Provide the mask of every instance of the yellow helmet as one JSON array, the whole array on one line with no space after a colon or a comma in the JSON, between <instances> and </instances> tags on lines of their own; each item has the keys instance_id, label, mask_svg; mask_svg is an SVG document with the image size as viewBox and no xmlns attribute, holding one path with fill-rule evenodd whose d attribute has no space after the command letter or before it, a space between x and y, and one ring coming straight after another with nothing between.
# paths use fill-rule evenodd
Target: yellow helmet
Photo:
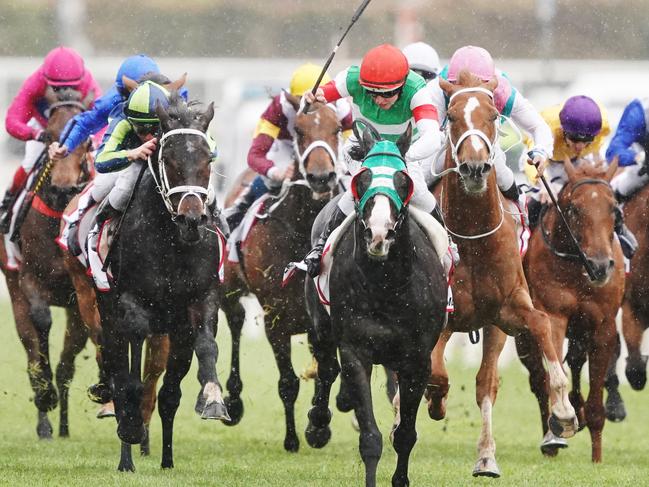
<instances>
[{"instance_id":1,"label":"yellow helmet","mask_svg":"<svg viewBox=\"0 0 649 487\"><path fill-rule=\"evenodd\" d=\"M311 63L308 63L301 66L295 70L291 78L289 90L292 95L300 97L307 91L311 90L318 78L322 69L321 67ZM324 84L332 80L325 72L325 74L320 84Z\"/></svg>"}]
</instances>

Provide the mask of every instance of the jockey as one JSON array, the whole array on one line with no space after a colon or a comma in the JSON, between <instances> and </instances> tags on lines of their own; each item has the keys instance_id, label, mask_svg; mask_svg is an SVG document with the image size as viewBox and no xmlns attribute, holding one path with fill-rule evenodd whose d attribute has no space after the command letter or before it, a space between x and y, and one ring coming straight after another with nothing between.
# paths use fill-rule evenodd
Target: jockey
<instances>
[{"instance_id":1,"label":"jockey","mask_svg":"<svg viewBox=\"0 0 649 487\"><path fill-rule=\"evenodd\" d=\"M46 147L44 143L46 136L44 129L47 124L47 103L45 99L46 90L50 87L55 90L68 87L79 90L84 100L90 93L93 99L101 94L101 89L91 73L85 68L83 59L75 50L65 47L57 47L48 53L43 63L22 85L7 111L5 124L7 132L12 136L20 140L26 141L24 158L14 175L13 181L0 205L0 233L7 233L11 222L12 208L17 198L24 188L31 172Z\"/></svg>"},{"instance_id":2,"label":"jockey","mask_svg":"<svg viewBox=\"0 0 649 487\"><path fill-rule=\"evenodd\" d=\"M139 85L130 95L117 116L112 119L95 160L95 168L99 174L119 173L114 180L114 186L103 194L107 194L97 211L96 219L98 227L109 218L121 215L126 209L143 164L156 151L160 124L155 108L158 103L164 108L169 106L170 92L163 86L149 80ZM216 143L208 136L211 148L216 159Z\"/></svg>"},{"instance_id":3,"label":"jockey","mask_svg":"<svg viewBox=\"0 0 649 487\"><path fill-rule=\"evenodd\" d=\"M275 190L281 187L284 180L292 178L294 169L294 153L293 142L295 135L294 125L297 112L297 102L304 93L312 89L321 71L321 67L308 63L296 69L291 78L289 88L290 97L285 91L273 97L271 102L260 117L247 158L248 166L259 174L236 200L233 206L224 210L230 229L237 228L249 207L260 197L271 189ZM334 105L344 132L351 128L351 109L347 100L341 99ZM322 81L329 82L331 78L325 74ZM291 97L295 98L294 104L288 99Z\"/></svg>"},{"instance_id":4,"label":"jockey","mask_svg":"<svg viewBox=\"0 0 649 487\"><path fill-rule=\"evenodd\" d=\"M462 70L467 70L485 82L497 78L498 84L494 92L494 103L502 116L511 118L516 125L532 135L535 145L529 154L534 164L539 164L547 160L552 151L553 143L552 134L549 127L528 100L521 95L519 91L514 88L504 73L496 68L493 60L489 52L481 47L471 46L465 46L455 51L448 65L442 71L439 76L455 84ZM506 164L506 157L499 144L495 144L495 156L494 161L498 185L504 196L516 203L519 208L522 217L526 220L526 199L524 193L520 192L516 183L513 172ZM437 108L441 120L445 120L449 99L442 90L437 80L433 88L433 100ZM443 150L436 159L435 170L438 174L443 170L444 158Z\"/></svg>"},{"instance_id":5,"label":"jockey","mask_svg":"<svg viewBox=\"0 0 649 487\"><path fill-rule=\"evenodd\" d=\"M439 74L441 69L439 57L435 49L429 45L423 42L416 42L405 46L402 50L408 61L410 69L424 78L425 81L430 84Z\"/></svg>"},{"instance_id":6,"label":"jockey","mask_svg":"<svg viewBox=\"0 0 649 487\"><path fill-rule=\"evenodd\" d=\"M420 163L440 149L441 140L437 112L423 78L409 69L408 60L400 50L390 44L384 44L367 51L360 66L351 66L337 75L334 79L319 88L315 97L309 91L304 94L305 101L311 103L316 100L323 102L331 102L348 96L352 98L354 119L366 120L373 125L384 139L395 141L414 123L417 131L417 140L413 142L405 156L408 173L415 184L412 204L429 213L439 212L435 198L428 190ZM340 199L336 208L315 246L304 259L310 276L314 277L319 274L321 257L327 239L333 230L355 209L355 203L349 188ZM361 163L354 159L352 148L357 142L352 135L345 145L345 157L349 171L353 175L360 169Z\"/></svg>"}]
</instances>

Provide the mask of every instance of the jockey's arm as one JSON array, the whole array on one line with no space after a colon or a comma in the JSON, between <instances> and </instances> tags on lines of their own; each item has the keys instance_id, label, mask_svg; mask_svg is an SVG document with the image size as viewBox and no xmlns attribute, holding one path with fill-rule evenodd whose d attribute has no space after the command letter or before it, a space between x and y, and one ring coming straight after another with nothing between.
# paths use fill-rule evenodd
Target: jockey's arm
<instances>
[{"instance_id":1,"label":"jockey's arm","mask_svg":"<svg viewBox=\"0 0 649 487\"><path fill-rule=\"evenodd\" d=\"M635 161L636 153L631 147L633 143L642 141L646 133L646 128L645 111L641 101L636 99L627 105L625 109L618 125L614 136L610 143L606 152L606 158L610 163L616 155L619 159L618 163L620 167L633 165L637 162Z\"/></svg>"},{"instance_id":2,"label":"jockey's arm","mask_svg":"<svg viewBox=\"0 0 649 487\"><path fill-rule=\"evenodd\" d=\"M547 159L552 157L553 152L554 140L551 129L541 116L528 100L518 93L517 94L511 112L511 118L518 127L530 134L534 144L530 152L539 154L542 158Z\"/></svg>"},{"instance_id":3,"label":"jockey's arm","mask_svg":"<svg viewBox=\"0 0 649 487\"><path fill-rule=\"evenodd\" d=\"M286 117L283 113L280 101L280 96L275 96L262 115L258 122L248 154L247 160L249 167L259 174L266 175L276 165L267 156L268 152L279 135L281 131L281 126L286 126L287 122Z\"/></svg>"},{"instance_id":4,"label":"jockey's arm","mask_svg":"<svg viewBox=\"0 0 649 487\"><path fill-rule=\"evenodd\" d=\"M318 98L324 98L325 102L328 103L334 102L342 98L350 96L350 94L347 88L347 76L348 70L346 69L337 74L335 78L327 83L319 87L316 93L315 99L309 90L304 95L301 101L300 110L303 105L305 100L310 103L312 103Z\"/></svg>"},{"instance_id":5,"label":"jockey's arm","mask_svg":"<svg viewBox=\"0 0 649 487\"><path fill-rule=\"evenodd\" d=\"M418 140L411 145L405 156L406 160L411 161L418 161L430 157L438 151L441 145L441 135L437 109L433 106L431 95L429 89L420 89L412 98L410 106L419 136Z\"/></svg>"},{"instance_id":6,"label":"jockey's arm","mask_svg":"<svg viewBox=\"0 0 649 487\"><path fill-rule=\"evenodd\" d=\"M95 167L98 173L106 173L119 171L130 165L131 161L129 154L130 150L124 145L127 139L132 130L130 123L125 118L112 120L99 149L95 161Z\"/></svg>"},{"instance_id":7,"label":"jockey's arm","mask_svg":"<svg viewBox=\"0 0 649 487\"><path fill-rule=\"evenodd\" d=\"M41 96L40 92L43 84L42 75L39 69L25 80L18 93L8 108L6 113L5 124L7 132L13 137L22 141L26 141L39 138L39 130L26 124L31 118L37 116L36 103L37 99Z\"/></svg>"}]
</instances>

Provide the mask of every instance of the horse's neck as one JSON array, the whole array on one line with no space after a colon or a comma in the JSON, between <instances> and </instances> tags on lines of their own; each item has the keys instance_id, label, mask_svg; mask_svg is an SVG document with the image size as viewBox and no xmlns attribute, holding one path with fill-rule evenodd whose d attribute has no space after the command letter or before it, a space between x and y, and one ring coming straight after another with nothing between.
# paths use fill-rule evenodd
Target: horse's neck
<instances>
[{"instance_id":1,"label":"horse's neck","mask_svg":"<svg viewBox=\"0 0 649 487\"><path fill-rule=\"evenodd\" d=\"M304 235L307 240L310 240L311 228L315 219L319 212L325 205L327 201L315 200L311 195L311 191L308 186L296 185L292 185L282 203L274 210L273 216L286 222L296 234Z\"/></svg>"},{"instance_id":2,"label":"horse's neck","mask_svg":"<svg viewBox=\"0 0 649 487\"><path fill-rule=\"evenodd\" d=\"M497 185L495 170L488 176L487 188L483 193L477 194L468 193L463 189L461 178L458 173L451 173L444 178L442 200L445 221L453 232L469 235L473 235L487 232L497 227L503 217L500 191ZM447 149L446 162L446 167L451 167L451 158L450 153Z\"/></svg>"}]
</instances>

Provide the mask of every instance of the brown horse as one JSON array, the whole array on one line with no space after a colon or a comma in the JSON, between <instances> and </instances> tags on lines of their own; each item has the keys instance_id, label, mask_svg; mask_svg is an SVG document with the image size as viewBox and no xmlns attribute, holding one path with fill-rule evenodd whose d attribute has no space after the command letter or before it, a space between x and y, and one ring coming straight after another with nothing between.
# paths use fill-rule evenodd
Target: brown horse
<instances>
[{"instance_id":1,"label":"brown horse","mask_svg":"<svg viewBox=\"0 0 649 487\"><path fill-rule=\"evenodd\" d=\"M552 406L551 428L563 437L573 436L577 427L575 413L568 398L567 379L552 341L550 323L546 314L535 309L530 298L516 239L514 219L503 210L503 198L497 186L493 162L499 118L492 94L497 84L497 79L485 84L467 72L462 72L457 86L440 79L440 85L450 99L448 109L447 144L445 167L451 172L443 179L441 204L448 231L455 237L461 258L452 286L456 311L449 316L449 321L431 355L432 371L426 394L430 416L436 420L444 418L449 384L443 356L446 343L453 332L472 332L484 327L483 354L481 366L476 379L476 400L482 416L482 429L478 445L478 460L473 471L474 476L500 476L495 457L495 443L492 433L492 411L498 388L497 360L506 341L506 334L514 335L528 329L539 343L549 365Z\"/></svg>"},{"instance_id":2,"label":"brown horse","mask_svg":"<svg viewBox=\"0 0 649 487\"><path fill-rule=\"evenodd\" d=\"M55 240L58 235L62 211L73 196L80 191L90 178L90 168L86 156L90 144L88 140L65 158L53 164L48 160L39 170L31 206L19 231L22 257L22 265L18 271L7 269L4 238L0 244L0 251L3 257L2 265L10 295L18 334L27 353L29 376L38 413L37 433L40 438L52 438L52 428L46 413L55 408L60 399L60 413L59 436L69 436L68 409L69 388L74 372L74 360L86 344L88 333L79 313L73 286L63 265L63 256ZM66 122L86 108L91 100L82 100L81 93L70 88L55 91L50 88L46 93L46 99L50 107L50 115L46 129L48 141L58 140ZM49 333L52 323L50 306L64 307L68 316L63 350L56 371L57 390L52 382L52 373L49 356Z\"/></svg>"},{"instance_id":3,"label":"brown horse","mask_svg":"<svg viewBox=\"0 0 649 487\"><path fill-rule=\"evenodd\" d=\"M296 175L304 178L287 183L278 197L268 201L266 218L258 221L252 228L241 251L241 266L230 266L226 271L226 288L222 303L232 335L232 356L231 373L227 383L228 394L226 405L232 420L226 424L236 424L242 418L243 406L240 397L242 386L239 370L239 350L241 330L245 314L238 300L243 292L249 291L255 294L265 311L266 334L273 350L280 374L278 386L280 397L284 405L286 420L285 450L298 451L299 443L295 427L294 406L299 390L299 381L291 363L291 336L306 332L309 321L304 302L304 277L295 278L285 288L281 287L283 271L287 263L300 260L309 251L311 226L317 215L334 193L337 185L336 165L341 127L335 112L327 106L318 104L307 114L298 114L295 123L297 137L296 146Z\"/></svg>"},{"instance_id":4,"label":"brown horse","mask_svg":"<svg viewBox=\"0 0 649 487\"><path fill-rule=\"evenodd\" d=\"M627 277L626 290L623 306L622 329L628 352L625 374L633 390L642 390L645 386L647 378L647 356L641 353L641 345L644 332L649 326L649 227L647 223L649 219L649 185L636 193L624 206L625 221L638 240L638 250L631 263L630 273Z\"/></svg>"},{"instance_id":5,"label":"brown horse","mask_svg":"<svg viewBox=\"0 0 649 487\"><path fill-rule=\"evenodd\" d=\"M617 168L616 161L606 170L583 161L576 170L570 160L565 160L564 165L568 180L558 197L558 202L588 261L596 279L592 280L584 271L583 266L562 220L554 206L544 214L531 239L524 265L534 306L548 314L552 325L552 334L555 350L562 350L564 338L569 337L569 346L567 359L572 375L571 401L578 415L580 428L588 426L592 438L592 462L600 462L602 457L602 432L605 420L603 390L606 371L616 345L616 331L615 318L622 301L624 290L624 265L620 244L614 236L616 203L613 191L609 183ZM547 425L549 415L548 404L547 375L543 367L541 350L529 334L523 332L516 339L519 356L530 373L530 386L539 401L544 437L540 450L553 457L566 442L556 438ZM580 378L582 367L588 358L590 385L588 399L585 404L580 390Z\"/></svg>"}]
</instances>

